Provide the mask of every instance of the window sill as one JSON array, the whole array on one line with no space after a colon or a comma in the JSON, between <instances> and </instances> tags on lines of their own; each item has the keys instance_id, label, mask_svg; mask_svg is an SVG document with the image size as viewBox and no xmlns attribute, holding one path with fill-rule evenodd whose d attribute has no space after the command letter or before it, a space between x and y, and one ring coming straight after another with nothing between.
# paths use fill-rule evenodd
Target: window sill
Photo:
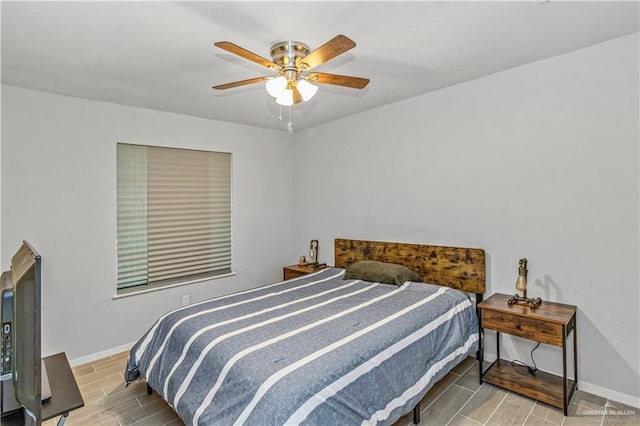
<instances>
[{"instance_id":1,"label":"window sill","mask_svg":"<svg viewBox=\"0 0 640 426\"><path fill-rule=\"evenodd\" d=\"M112 297L113 300L124 298L137 295L149 293L166 289L188 285L206 281L229 277L237 275L234 271L228 273L200 278L192 279L170 284L157 284L147 285L142 288L133 288L126 290L122 290Z\"/></svg>"}]
</instances>

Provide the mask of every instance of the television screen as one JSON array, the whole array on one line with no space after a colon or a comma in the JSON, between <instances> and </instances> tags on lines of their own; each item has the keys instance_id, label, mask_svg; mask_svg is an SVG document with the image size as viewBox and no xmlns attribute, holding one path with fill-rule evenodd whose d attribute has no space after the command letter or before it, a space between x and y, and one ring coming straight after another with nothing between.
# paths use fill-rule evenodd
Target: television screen
<instances>
[{"instance_id":1,"label":"television screen","mask_svg":"<svg viewBox=\"0 0 640 426\"><path fill-rule=\"evenodd\" d=\"M25 240L12 259L11 264L11 271L14 290L14 333L13 380L16 399L25 409L25 415L31 417L35 424L40 424L42 404L41 399L41 306L41 257Z\"/></svg>"}]
</instances>

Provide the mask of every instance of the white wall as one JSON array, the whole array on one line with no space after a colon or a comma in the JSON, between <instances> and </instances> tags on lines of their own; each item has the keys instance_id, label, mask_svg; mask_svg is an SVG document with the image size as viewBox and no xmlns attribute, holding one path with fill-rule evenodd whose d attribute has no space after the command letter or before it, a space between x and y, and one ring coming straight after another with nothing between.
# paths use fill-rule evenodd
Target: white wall
<instances>
[{"instance_id":1,"label":"white wall","mask_svg":"<svg viewBox=\"0 0 640 426\"><path fill-rule=\"evenodd\" d=\"M519 257L529 258L529 296L577 305L579 388L640 407L639 226L639 160L638 33L616 40L369 111L297 133L295 139L295 182L308 182L316 191L308 192L306 185L295 185L294 248L303 255L308 239L319 238L323 262L333 259L333 239L337 237L476 247L485 248L488 258L488 292L513 294ZM561 372L560 350L546 345L534 354L540 369ZM534 344L525 340L506 340L507 356L530 362L529 353ZM490 337L488 349L496 351Z\"/></svg>"},{"instance_id":2,"label":"white wall","mask_svg":"<svg viewBox=\"0 0 640 426\"><path fill-rule=\"evenodd\" d=\"M43 269L43 355L64 351L71 360L110 350L136 341L159 315L181 305L182 294L190 294L191 302L281 279L282 267L293 259L291 247L292 237L293 185L291 180L293 151L291 137L286 133L160 112L62 96L3 85L2 100L2 268L7 271L12 256L23 239L28 239L42 255ZM236 276L114 300L116 289L116 145L119 141L155 145L231 152L233 156L233 266Z\"/></svg>"}]
</instances>

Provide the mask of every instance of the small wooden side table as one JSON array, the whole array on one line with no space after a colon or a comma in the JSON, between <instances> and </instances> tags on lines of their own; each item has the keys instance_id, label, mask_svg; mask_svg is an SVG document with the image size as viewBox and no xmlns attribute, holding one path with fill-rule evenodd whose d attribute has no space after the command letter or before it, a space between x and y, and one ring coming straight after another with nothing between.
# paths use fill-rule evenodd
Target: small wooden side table
<instances>
[{"instance_id":1,"label":"small wooden side table","mask_svg":"<svg viewBox=\"0 0 640 426\"><path fill-rule=\"evenodd\" d=\"M486 382L527 396L564 410L564 415L567 416L568 406L578 384L577 356L576 306L544 301L535 310L526 305L508 305L508 299L512 296L503 294L495 294L478 304L481 331L486 329L496 331L497 349L496 347L497 359L483 372L482 363L484 356L484 346L481 342L480 359L480 382ZM500 358L500 332L539 342L561 347L563 372L562 377L541 371L531 374L527 369L518 372L510 362ZM574 379L567 379L567 338L573 331L573 357Z\"/></svg>"},{"instance_id":2,"label":"small wooden side table","mask_svg":"<svg viewBox=\"0 0 640 426\"><path fill-rule=\"evenodd\" d=\"M283 279L286 280L299 277L308 274L316 272L322 269L326 268L326 266L318 268L313 266L305 265L299 265L295 265L283 266Z\"/></svg>"}]
</instances>

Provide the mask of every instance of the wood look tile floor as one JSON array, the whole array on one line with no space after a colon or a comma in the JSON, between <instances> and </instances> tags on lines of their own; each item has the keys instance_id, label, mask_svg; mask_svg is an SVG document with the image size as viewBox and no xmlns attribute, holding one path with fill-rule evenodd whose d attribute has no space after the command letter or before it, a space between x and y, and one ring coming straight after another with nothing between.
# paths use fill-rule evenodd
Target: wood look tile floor
<instances>
[{"instance_id":1,"label":"wood look tile floor","mask_svg":"<svg viewBox=\"0 0 640 426\"><path fill-rule=\"evenodd\" d=\"M565 417L561 410L488 384L479 385L477 362L474 358L469 357L455 368L432 388L421 402L421 426L432 425L436 426L453 425L475 426L480 425L554 425L579 426L586 425L617 426L640 425L640 409L631 407L580 391L576 392L569 409L569 416ZM69 414L66 425L161 426L166 425L179 426L184 424L170 407L155 393L147 395L145 382L135 382L125 389L123 374L126 362L127 353L122 353L107 358L72 368L85 402L85 406ZM395 426L406 426L412 424L412 417L410 413L400 419ZM58 419L52 419L42 424L46 426L54 426Z\"/></svg>"}]
</instances>

